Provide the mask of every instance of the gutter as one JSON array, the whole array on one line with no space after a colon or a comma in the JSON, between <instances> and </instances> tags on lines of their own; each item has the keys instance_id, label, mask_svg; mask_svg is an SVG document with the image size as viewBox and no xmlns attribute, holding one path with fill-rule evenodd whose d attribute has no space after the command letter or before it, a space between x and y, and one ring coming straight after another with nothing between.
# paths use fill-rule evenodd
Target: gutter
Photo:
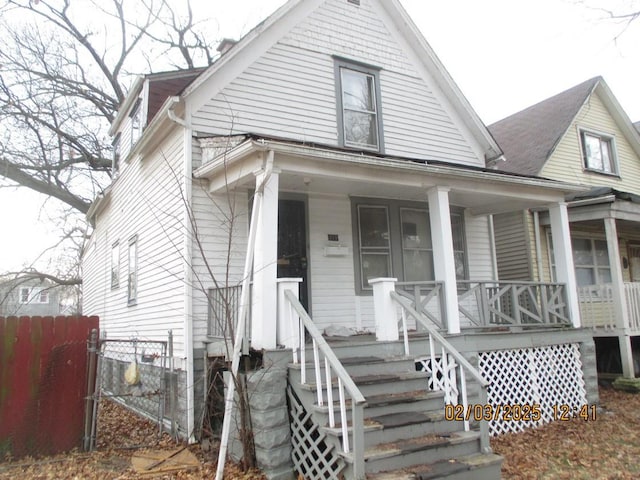
<instances>
[{"instance_id":1,"label":"gutter","mask_svg":"<svg viewBox=\"0 0 640 480\"><path fill-rule=\"evenodd\" d=\"M434 165L428 161L418 162L395 158L382 158L359 153L344 152L320 147L312 147L271 140L261 140L250 139L226 152L223 159L214 160L197 169L194 173L195 178L208 178L251 153L258 151L272 150L277 153L301 157L319 158L358 165L373 166L437 175L443 175L476 181L481 178L499 183L527 185L553 189L567 193L584 191L584 187L573 184L539 178L514 176L508 174L491 171L465 170L463 166L456 166Z\"/></svg>"}]
</instances>

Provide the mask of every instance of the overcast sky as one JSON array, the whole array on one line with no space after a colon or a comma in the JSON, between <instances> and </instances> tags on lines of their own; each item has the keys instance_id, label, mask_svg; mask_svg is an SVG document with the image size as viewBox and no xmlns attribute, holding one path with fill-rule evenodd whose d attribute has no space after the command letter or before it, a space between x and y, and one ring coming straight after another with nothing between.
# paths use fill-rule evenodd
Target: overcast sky
<instances>
[{"instance_id":1,"label":"overcast sky","mask_svg":"<svg viewBox=\"0 0 640 480\"><path fill-rule=\"evenodd\" d=\"M482 120L488 125L496 121L597 75L602 75L632 121L640 121L640 19L623 33L623 27L605 19L606 13L590 7L601 5L622 5L630 0L446 0L400 0ZM56 239L48 234L47 217L40 212L44 199L40 196L13 189L0 189L0 223L3 227L0 243L0 272L17 268L32 259ZM239 37L285 2L281 0L196 0L202 12L212 20L211 31L215 37Z\"/></svg>"}]
</instances>

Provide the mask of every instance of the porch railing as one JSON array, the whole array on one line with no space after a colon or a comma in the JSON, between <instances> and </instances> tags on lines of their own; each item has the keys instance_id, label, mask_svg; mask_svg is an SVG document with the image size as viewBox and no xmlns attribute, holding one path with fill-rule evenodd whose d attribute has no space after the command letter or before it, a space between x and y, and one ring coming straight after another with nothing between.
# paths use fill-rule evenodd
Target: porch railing
<instances>
[{"instance_id":1,"label":"porch railing","mask_svg":"<svg viewBox=\"0 0 640 480\"><path fill-rule=\"evenodd\" d=\"M483 378L480 372L456 349L446 340L428 320L415 309L407 298L393 290L390 294L392 299L400 308L405 355L410 356L407 323L407 317L410 317L428 333L430 363L432 371L432 375L440 377L439 382L434 378L433 384L435 389L438 382L444 393L445 404L458 403L457 393L459 388L461 402L466 413L469 405L468 401L467 374L480 385L478 404L483 405L487 404L487 389L489 382ZM490 452L488 423L483 420L480 424L481 442L481 449L486 452ZM470 431L469 421L464 419L464 431ZM457 375L448 375L451 369L457 369ZM441 363L440 376L436 371L436 366ZM436 359L438 349L441 354L439 363ZM459 386L454 383L459 378Z\"/></svg>"},{"instance_id":2,"label":"porch railing","mask_svg":"<svg viewBox=\"0 0 640 480\"><path fill-rule=\"evenodd\" d=\"M582 325L591 328L614 329L618 325L614 305L615 302L613 284L600 284L579 287L578 291ZM625 322L625 326L633 330L640 330L640 282L625 282L624 287L628 318L628 321Z\"/></svg>"},{"instance_id":3,"label":"porch railing","mask_svg":"<svg viewBox=\"0 0 640 480\"><path fill-rule=\"evenodd\" d=\"M241 295L241 285L235 285L231 286L208 289L208 311L207 336L215 338L233 338L235 333L234 331L237 324ZM249 339L250 330L251 326L248 320L245 325L246 331L245 338ZM247 311L247 319L251 318L250 302L246 307ZM251 291L247 297L251 299Z\"/></svg>"},{"instance_id":4,"label":"porch railing","mask_svg":"<svg viewBox=\"0 0 640 480\"><path fill-rule=\"evenodd\" d=\"M365 479L364 460L364 405L366 400L309 316L306 311L293 292L289 290L283 293L289 310L288 315L290 322L290 331L299 331L299 337L293 341L293 364L300 364L301 370L301 383L306 385L308 373L312 374L315 380L318 406L328 405L329 426L334 429L336 425L333 394L334 385L333 378L337 378L337 385L341 430L341 440L344 453L352 453L353 461L353 474L355 479ZM307 372L305 340L307 334L311 338L313 355L313 367L311 372ZM347 415L347 402L350 398L352 435L350 439ZM299 321L299 326L294 324L295 320Z\"/></svg>"},{"instance_id":5,"label":"porch railing","mask_svg":"<svg viewBox=\"0 0 640 480\"><path fill-rule=\"evenodd\" d=\"M441 299L443 291L443 282L429 281L424 281L420 282L396 282L396 292L401 296L410 300L412 306L417 312L430 320L434 325L443 330L447 328L446 321L446 316L444 310L444 305ZM418 330L420 325L415 325Z\"/></svg>"},{"instance_id":6,"label":"porch railing","mask_svg":"<svg viewBox=\"0 0 640 480\"><path fill-rule=\"evenodd\" d=\"M458 301L461 325L471 327L481 328L501 326L567 326L572 324L568 314L565 285L555 283L488 281L459 281Z\"/></svg>"}]
</instances>

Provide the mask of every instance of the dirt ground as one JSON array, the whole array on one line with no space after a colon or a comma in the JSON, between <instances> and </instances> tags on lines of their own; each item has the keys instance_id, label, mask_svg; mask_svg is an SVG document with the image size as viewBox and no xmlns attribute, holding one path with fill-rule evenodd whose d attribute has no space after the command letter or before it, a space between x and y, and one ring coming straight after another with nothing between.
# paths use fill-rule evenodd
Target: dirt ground
<instances>
[{"instance_id":1,"label":"dirt ground","mask_svg":"<svg viewBox=\"0 0 640 480\"><path fill-rule=\"evenodd\" d=\"M601 405L595 422L576 419L555 423L519 434L506 435L491 440L494 451L505 457L502 473L503 479L640 479L640 395L619 392L608 388L600 388ZM165 435L159 440L154 425L107 401L101 410L98 449L92 453L77 452L42 458L4 459L0 464L0 480L16 479L25 480L136 480L150 477L137 474L131 466L131 456L145 450L140 448L128 448L132 445L144 445L155 450L170 451L180 447ZM197 444L188 448L198 458L199 466L193 470L152 477L156 479L212 479L215 475L216 448L205 451ZM242 473L237 465L227 464L225 479L257 480L265 478L258 472Z\"/></svg>"}]
</instances>

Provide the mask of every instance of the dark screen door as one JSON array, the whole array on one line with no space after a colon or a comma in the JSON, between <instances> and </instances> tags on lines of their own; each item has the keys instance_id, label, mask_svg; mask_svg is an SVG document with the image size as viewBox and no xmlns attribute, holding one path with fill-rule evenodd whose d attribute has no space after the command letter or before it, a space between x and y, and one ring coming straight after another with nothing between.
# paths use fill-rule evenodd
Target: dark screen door
<instances>
[{"instance_id":1,"label":"dark screen door","mask_svg":"<svg viewBox=\"0 0 640 480\"><path fill-rule=\"evenodd\" d=\"M277 274L279 278L292 277L298 277L303 279L299 293L300 302L308 311L307 270L305 202L300 200L280 199L278 207L278 261Z\"/></svg>"}]
</instances>

